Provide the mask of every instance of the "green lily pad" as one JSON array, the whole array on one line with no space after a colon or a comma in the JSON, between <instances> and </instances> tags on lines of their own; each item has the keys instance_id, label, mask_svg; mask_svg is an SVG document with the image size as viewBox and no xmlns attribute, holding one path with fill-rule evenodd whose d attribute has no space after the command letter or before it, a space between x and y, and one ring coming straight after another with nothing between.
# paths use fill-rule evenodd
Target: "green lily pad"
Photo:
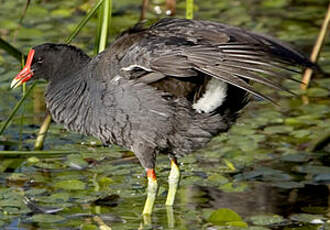
<instances>
[{"instance_id":1,"label":"green lily pad","mask_svg":"<svg viewBox=\"0 0 330 230\"><path fill-rule=\"evenodd\" d=\"M28 176L22 173L13 173L8 177L7 178L8 180L13 181L26 181L30 178Z\"/></svg>"},{"instance_id":2,"label":"green lily pad","mask_svg":"<svg viewBox=\"0 0 330 230\"><path fill-rule=\"evenodd\" d=\"M317 175L312 179L315 181L319 183L322 182L329 182L330 180L330 173L322 173Z\"/></svg>"},{"instance_id":3,"label":"green lily pad","mask_svg":"<svg viewBox=\"0 0 330 230\"><path fill-rule=\"evenodd\" d=\"M47 192L47 190L43 188L41 189L34 188L30 189L26 191L25 192L26 195L29 196L35 196L40 195Z\"/></svg>"},{"instance_id":4,"label":"green lily pad","mask_svg":"<svg viewBox=\"0 0 330 230\"><path fill-rule=\"evenodd\" d=\"M235 126L231 128L230 131L231 134L248 135L251 135L255 133L257 131L251 127L247 126Z\"/></svg>"},{"instance_id":5,"label":"green lily pad","mask_svg":"<svg viewBox=\"0 0 330 230\"><path fill-rule=\"evenodd\" d=\"M64 217L57 215L41 214L36 214L31 217L31 219L33 222L44 223L56 223L64 221L65 219Z\"/></svg>"},{"instance_id":6,"label":"green lily pad","mask_svg":"<svg viewBox=\"0 0 330 230\"><path fill-rule=\"evenodd\" d=\"M264 142L266 140L266 136L261 134L252 134L254 135L249 135L249 138L253 139L255 142Z\"/></svg>"},{"instance_id":7,"label":"green lily pad","mask_svg":"<svg viewBox=\"0 0 330 230\"><path fill-rule=\"evenodd\" d=\"M36 163L35 162L35 166L40 167L38 168L49 169L58 169L63 167L63 164L60 162L47 162L41 161Z\"/></svg>"},{"instance_id":8,"label":"green lily pad","mask_svg":"<svg viewBox=\"0 0 330 230\"><path fill-rule=\"evenodd\" d=\"M82 224L80 229L83 230L98 230L99 229L96 225L88 224Z\"/></svg>"},{"instance_id":9,"label":"green lily pad","mask_svg":"<svg viewBox=\"0 0 330 230\"><path fill-rule=\"evenodd\" d=\"M108 177L104 177L106 176L102 177L98 179L98 183L101 189L106 190L108 189L110 184L114 183L114 180Z\"/></svg>"},{"instance_id":10,"label":"green lily pad","mask_svg":"<svg viewBox=\"0 0 330 230\"><path fill-rule=\"evenodd\" d=\"M48 197L47 196L47 201L50 203L62 203L68 201L70 198L70 194L65 192L61 192L52 194Z\"/></svg>"},{"instance_id":11,"label":"green lily pad","mask_svg":"<svg viewBox=\"0 0 330 230\"><path fill-rule=\"evenodd\" d=\"M265 128L264 131L265 133L270 134L286 134L293 131L294 128L290 126L286 126L280 125L278 126L270 126Z\"/></svg>"},{"instance_id":12,"label":"green lily pad","mask_svg":"<svg viewBox=\"0 0 330 230\"><path fill-rule=\"evenodd\" d=\"M297 138L303 138L308 136L313 132L310 130L302 129L304 130L296 130L291 132L290 135Z\"/></svg>"},{"instance_id":13,"label":"green lily pad","mask_svg":"<svg viewBox=\"0 0 330 230\"><path fill-rule=\"evenodd\" d=\"M299 188L303 188L305 186L304 183L300 182L288 181L283 181L279 182L271 183L272 186L280 188L288 189Z\"/></svg>"},{"instance_id":14,"label":"green lily pad","mask_svg":"<svg viewBox=\"0 0 330 230\"><path fill-rule=\"evenodd\" d=\"M326 214L328 209L326 208L328 207L316 206L306 206L308 207L303 207L300 209L304 212L306 212L312 214Z\"/></svg>"},{"instance_id":15,"label":"green lily pad","mask_svg":"<svg viewBox=\"0 0 330 230\"><path fill-rule=\"evenodd\" d=\"M330 90L330 78L324 78L320 79L315 79L315 83L316 81L318 85L319 84L321 87L326 88Z\"/></svg>"},{"instance_id":16,"label":"green lily pad","mask_svg":"<svg viewBox=\"0 0 330 230\"><path fill-rule=\"evenodd\" d=\"M235 181L248 180L258 180L256 179L267 181L287 181L293 178L288 174L280 170L273 169L268 167L261 167L257 169L252 171L242 173L235 176Z\"/></svg>"},{"instance_id":17,"label":"green lily pad","mask_svg":"<svg viewBox=\"0 0 330 230\"><path fill-rule=\"evenodd\" d=\"M295 117L290 117L286 118L284 122L285 122L286 125L297 126L305 125L306 124L304 120L300 119L298 119Z\"/></svg>"},{"instance_id":18,"label":"green lily pad","mask_svg":"<svg viewBox=\"0 0 330 230\"><path fill-rule=\"evenodd\" d=\"M288 1L286 0L264 0L266 1L262 1L262 5L266 7L281 8L287 5L288 3Z\"/></svg>"},{"instance_id":19,"label":"green lily pad","mask_svg":"<svg viewBox=\"0 0 330 230\"><path fill-rule=\"evenodd\" d=\"M33 4L31 4L28 8L27 15L33 15L35 17L42 17L47 15L48 14L48 10L44 7Z\"/></svg>"},{"instance_id":20,"label":"green lily pad","mask_svg":"<svg viewBox=\"0 0 330 230\"><path fill-rule=\"evenodd\" d=\"M225 222L225 226L236 227L244 228L248 227L247 223L243 221L227 221L229 222Z\"/></svg>"},{"instance_id":21,"label":"green lily pad","mask_svg":"<svg viewBox=\"0 0 330 230\"><path fill-rule=\"evenodd\" d=\"M248 185L246 183L242 182L238 183L234 183L230 182L231 183L222 184L224 185L219 186L219 189L223 190L225 192L243 192L247 190L248 189Z\"/></svg>"},{"instance_id":22,"label":"green lily pad","mask_svg":"<svg viewBox=\"0 0 330 230\"><path fill-rule=\"evenodd\" d=\"M318 88L309 88L307 91L307 95L311 97L327 97L330 93L330 91L328 89Z\"/></svg>"},{"instance_id":23,"label":"green lily pad","mask_svg":"<svg viewBox=\"0 0 330 230\"><path fill-rule=\"evenodd\" d=\"M55 188L69 190L81 190L85 189L86 185L85 183L79 180L66 180L64 181L60 181L55 184Z\"/></svg>"},{"instance_id":24,"label":"green lily pad","mask_svg":"<svg viewBox=\"0 0 330 230\"><path fill-rule=\"evenodd\" d=\"M310 158L307 154L302 152L302 153L287 154L282 156L280 159L283 161L290 162L307 162Z\"/></svg>"},{"instance_id":25,"label":"green lily pad","mask_svg":"<svg viewBox=\"0 0 330 230\"><path fill-rule=\"evenodd\" d=\"M13 29L17 29L18 27L18 23L16 21L5 19L4 19L0 21L0 27L4 29L12 30Z\"/></svg>"},{"instance_id":26,"label":"green lily pad","mask_svg":"<svg viewBox=\"0 0 330 230\"><path fill-rule=\"evenodd\" d=\"M220 174L216 173L213 174L209 176L208 177L208 181L209 181L216 184L225 184L229 182L229 180L227 178Z\"/></svg>"},{"instance_id":27,"label":"green lily pad","mask_svg":"<svg viewBox=\"0 0 330 230\"><path fill-rule=\"evenodd\" d=\"M15 207L19 208L24 205L23 200L18 199L14 198L12 198L10 199L0 200L0 207Z\"/></svg>"},{"instance_id":28,"label":"green lily pad","mask_svg":"<svg viewBox=\"0 0 330 230\"><path fill-rule=\"evenodd\" d=\"M253 216L248 219L255 225L262 225L266 226L269 225L278 224L286 220L282 217L277 215L260 215L256 216Z\"/></svg>"},{"instance_id":29,"label":"green lily pad","mask_svg":"<svg viewBox=\"0 0 330 230\"><path fill-rule=\"evenodd\" d=\"M322 215L308 214L303 213L301 214L295 214L290 216L290 219L296 221L304 223L311 223L316 220L320 220L324 219Z\"/></svg>"},{"instance_id":30,"label":"green lily pad","mask_svg":"<svg viewBox=\"0 0 330 230\"><path fill-rule=\"evenodd\" d=\"M20 39L36 39L42 37L43 33L40 30L32 28L24 28L24 27L20 29L18 35L16 36Z\"/></svg>"},{"instance_id":31,"label":"green lily pad","mask_svg":"<svg viewBox=\"0 0 330 230\"><path fill-rule=\"evenodd\" d=\"M309 104L305 105L301 105L299 109L307 115L317 115L319 117L323 115L321 114L328 114L329 112L329 105L323 104Z\"/></svg>"},{"instance_id":32,"label":"green lily pad","mask_svg":"<svg viewBox=\"0 0 330 230\"><path fill-rule=\"evenodd\" d=\"M40 160L38 157L29 157L26 161L28 165L33 165L41 161Z\"/></svg>"},{"instance_id":33,"label":"green lily pad","mask_svg":"<svg viewBox=\"0 0 330 230\"><path fill-rule=\"evenodd\" d=\"M330 172L330 167L324 166L308 165L303 165L301 166L297 166L293 168L298 172L302 173L319 174L329 174Z\"/></svg>"},{"instance_id":34,"label":"green lily pad","mask_svg":"<svg viewBox=\"0 0 330 230\"><path fill-rule=\"evenodd\" d=\"M246 229L249 230L270 230L270 229L263 226L250 226Z\"/></svg>"},{"instance_id":35,"label":"green lily pad","mask_svg":"<svg viewBox=\"0 0 330 230\"><path fill-rule=\"evenodd\" d=\"M49 13L53 16L60 17L68 17L72 15L72 10L66 9L56 9L50 12L52 13Z\"/></svg>"},{"instance_id":36,"label":"green lily pad","mask_svg":"<svg viewBox=\"0 0 330 230\"><path fill-rule=\"evenodd\" d=\"M19 207L11 207L7 206L9 207L3 207L2 209L2 213L8 216L11 216L24 215L31 212L31 210L25 206ZM9 217L8 219L10 219Z\"/></svg>"},{"instance_id":37,"label":"green lily pad","mask_svg":"<svg viewBox=\"0 0 330 230\"><path fill-rule=\"evenodd\" d=\"M12 188L4 188L0 189L0 199L9 199L14 197L16 198L20 196L21 197L25 194L22 191L18 190L14 189L16 188L10 187Z\"/></svg>"},{"instance_id":38,"label":"green lily pad","mask_svg":"<svg viewBox=\"0 0 330 230\"><path fill-rule=\"evenodd\" d=\"M215 225L224 226L230 226L247 227L247 225L237 213L230 209L225 208L221 208L211 213L210 217L208 218L208 222L209 222Z\"/></svg>"},{"instance_id":39,"label":"green lily pad","mask_svg":"<svg viewBox=\"0 0 330 230\"><path fill-rule=\"evenodd\" d=\"M88 163L84 160L80 154L71 154L67 156L67 159L66 164L71 167L74 168L80 169L84 168L88 166Z\"/></svg>"}]
</instances>

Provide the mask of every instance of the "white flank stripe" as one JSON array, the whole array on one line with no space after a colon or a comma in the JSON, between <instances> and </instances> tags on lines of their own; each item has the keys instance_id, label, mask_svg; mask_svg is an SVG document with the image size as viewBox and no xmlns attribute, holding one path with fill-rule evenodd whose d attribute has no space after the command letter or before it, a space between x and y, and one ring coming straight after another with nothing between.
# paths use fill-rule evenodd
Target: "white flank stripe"
<instances>
[{"instance_id":1,"label":"white flank stripe","mask_svg":"<svg viewBox=\"0 0 330 230\"><path fill-rule=\"evenodd\" d=\"M135 64L131 65L130 66L121 68L122 70L127 71L131 71L135 68L139 68L149 72L151 72L151 69L150 69L146 67Z\"/></svg>"},{"instance_id":2,"label":"white flank stripe","mask_svg":"<svg viewBox=\"0 0 330 230\"><path fill-rule=\"evenodd\" d=\"M119 81L122 77L118 75L116 75L111 81L111 83L116 85L119 84Z\"/></svg>"},{"instance_id":3,"label":"white flank stripe","mask_svg":"<svg viewBox=\"0 0 330 230\"><path fill-rule=\"evenodd\" d=\"M222 105L227 95L227 84L224 82L220 80L213 78L207 83L206 89L203 95L197 102L193 104L193 108L200 113L203 112L207 113L213 111L217 108Z\"/></svg>"},{"instance_id":4,"label":"white flank stripe","mask_svg":"<svg viewBox=\"0 0 330 230\"><path fill-rule=\"evenodd\" d=\"M115 82L120 80L121 78L121 76L117 75L111 80Z\"/></svg>"}]
</instances>

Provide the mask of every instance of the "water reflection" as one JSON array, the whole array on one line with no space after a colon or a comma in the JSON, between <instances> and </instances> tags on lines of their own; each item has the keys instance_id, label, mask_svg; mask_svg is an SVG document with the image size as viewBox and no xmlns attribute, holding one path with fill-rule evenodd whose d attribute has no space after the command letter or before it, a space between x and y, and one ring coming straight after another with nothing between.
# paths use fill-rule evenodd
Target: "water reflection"
<instances>
[{"instance_id":1,"label":"water reflection","mask_svg":"<svg viewBox=\"0 0 330 230\"><path fill-rule=\"evenodd\" d=\"M306 185L302 188L286 189L274 187L262 182L254 182L249 184L247 191L243 192L224 192L217 188L194 185L187 188L187 194L189 197L189 207L198 210L202 208L209 208L213 209L224 208L228 208L233 210L244 217L248 217L263 214L276 214L284 217L288 217L293 214L304 212L315 212L316 206L320 210L327 210L330 201L329 196L329 189L328 185L316 185L310 184Z\"/></svg>"}]
</instances>

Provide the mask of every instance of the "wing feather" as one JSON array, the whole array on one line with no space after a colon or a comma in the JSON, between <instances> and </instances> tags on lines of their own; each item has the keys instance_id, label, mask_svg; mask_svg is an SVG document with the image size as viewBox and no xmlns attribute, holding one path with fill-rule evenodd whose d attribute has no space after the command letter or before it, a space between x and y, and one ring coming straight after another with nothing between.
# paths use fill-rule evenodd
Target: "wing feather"
<instances>
[{"instance_id":1,"label":"wing feather","mask_svg":"<svg viewBox=\"0 0 330 230\"><path fill-rule=\"evenodd\" d=\"M271 98L264 95L259 92L247 82L250 80L269 87L290 92L288 89L281 85L280 81L284 79L300 82L291 76L292 74L301 73L301 67L309 67L313 65L306 57L286 44L268 36L246 31L242 29L214 22L179 19L164 19L154 25L148 30L146 30L144 39L134 45L127 54L129 57L124 60L131 60L130 65L135 64L151 71L142 76L139 76L139 81L149 84L167 78L175 77L184 80L183 78L189 78L200 77L201 73L224 81L232 85L245 90L259 97L273 102ZM121 67L125 67L124 63Z\"/></svg>"}]
</instances>

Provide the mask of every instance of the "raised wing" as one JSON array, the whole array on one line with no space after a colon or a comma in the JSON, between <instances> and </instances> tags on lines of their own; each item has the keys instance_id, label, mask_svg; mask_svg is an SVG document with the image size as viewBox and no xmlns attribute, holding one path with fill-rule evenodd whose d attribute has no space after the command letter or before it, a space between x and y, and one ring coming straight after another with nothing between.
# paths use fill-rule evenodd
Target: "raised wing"
<instances>
[{"instance_id":1,"label":"raised wing","mask_svg":"<svg viewBox=\"0 0 330 230\"><path fill-rule=\"evenodd\" d=\"M149 84L159 81L168 77L173 77L178 79L183 78L182 81L193 81L194 77L207 76L219 79L225 82L245 90L259 97L272 101L270 98L260 93L252 86L247 82L250 80L272 88L288 91L280 82L283 78L297 81L289 76L293 73L301 73L300 67L305 65L309 67L313 65L306 57L289 46L275 39L262 35L246 31L242 29L213 22L201 21L194 21L182 19L163 19L149 29L141 32L138 41L133 43L126 51L125 55L119 61L122 75L139 80L140 81ZM124 35L129 39L131 35ZM189 78L189 80L184 80L184 78Z\"/></svg>"}]
</instances>

